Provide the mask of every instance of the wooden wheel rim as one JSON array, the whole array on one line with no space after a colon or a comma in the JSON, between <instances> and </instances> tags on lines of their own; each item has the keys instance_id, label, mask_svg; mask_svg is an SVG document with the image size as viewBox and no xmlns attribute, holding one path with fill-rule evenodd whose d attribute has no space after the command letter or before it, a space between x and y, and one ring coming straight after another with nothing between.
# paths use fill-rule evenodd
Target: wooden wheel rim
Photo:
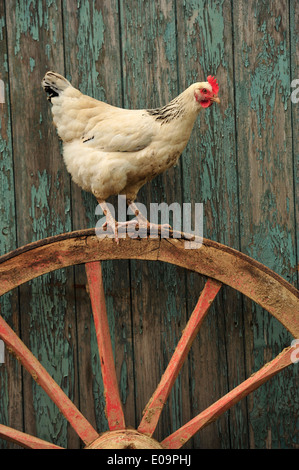
<instances>
[{"instance_id":1,"label":"wooden wheel rim","mask_svg":"<svg viewBox=\"0 0 299 470\"><path fill-rule=\"evenodd\" d=\"M14 288L43 274L65 267L85 263L89 287L94 281L101 286L94 289L91 298L96 326L100 356L105 355L105 361L109 366L106 371L102 369L104 387L107 387L106 405L110 413L108 421L112 442L115 435L125 437L127 432L119 396L111 346L101 351L101 331L103 327L109 336L105 310L101 274L100 261L112 259L127 259L156 260L174 264L208 277L208 281L190 318L175 352L155 392L144 411L144 415L136 433L149 437L149 442L157 424L164 404L201 324L212 302L223 284L230 286L250 298L274 316L295 338L299 338L299 292L285 280L263 265L249 257L233 249L209 240L203 239L200 248L186 250L184 233L180 238L133 239L129 237L121 238L118 246L112 237L101 239L96 236L94 228L50 237L27 245L0 257L0 296ZM34 378L38 381L68 420L88 448L92 448L101 439L99 435L81 414L16 335L0 316L0 336L11 348ZM188 423L161 442L163 448L179 448L186 442L200 429L211 422L249 393L257 388L278 372L292 363L293 348L289 347L273 360L244 382ZM25 447L40 448L57 448L57 446L0 424L0 437L16 442ZM108 398L111 394L110 404Z\"/></svg>"},{"instance_id":2,"label":"wooden wheel rim","mask_svg":"<svg viewBox=\"0 0 299 470\"><path fill-rule=\"evenodd\" d=\"M257 303L274 316L295 338L299 338L299 323L298 319L299 305L299 291L281 277L257 261L238 251L207 239L203 239L201 248L186 250L184 246L185 238L177 239L151 239L145 238L136 240L128 237L121 240L118 246L112 238L99 239L96 235L94 229L78 231L51 237L29 244L0 257L0 273L1 277L0 296L27 281L46 273L68 266L90 262L115 259L130 259L157 260L177 265L200 274L217 280L237 290Z\"/></svg>"}]
</instances>

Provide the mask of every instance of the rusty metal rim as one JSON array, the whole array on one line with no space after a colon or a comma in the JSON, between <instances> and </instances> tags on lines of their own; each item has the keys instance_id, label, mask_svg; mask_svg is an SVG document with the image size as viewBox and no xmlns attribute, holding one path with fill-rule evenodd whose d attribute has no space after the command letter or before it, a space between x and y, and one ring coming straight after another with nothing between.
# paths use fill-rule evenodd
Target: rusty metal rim
<instances>
[{"instance_id":1,"label":"rusty metal rim","mask_svg":"<svg viewBox=\"0 0 299 470\"><path fill-rule=\"evenodd\" d=\"M95 228L89 228L91 229L86 229L69 232L48 237L25 245L0 256L0 265L6 261L31 250L48 245L51 245L58 242L69 239L75 239L96 236ZM211 247L224 252L229 253L248 263L272 277L296 296L299 298L299 291L291 284L269 268L251 257L235 249L209 239L203 238L201 244L207 247ZM187 235L181 232L181 239L189 242L191 235ZM172 235L172 231L169 232L170 240Z\"/></svg>"}]
</instances>

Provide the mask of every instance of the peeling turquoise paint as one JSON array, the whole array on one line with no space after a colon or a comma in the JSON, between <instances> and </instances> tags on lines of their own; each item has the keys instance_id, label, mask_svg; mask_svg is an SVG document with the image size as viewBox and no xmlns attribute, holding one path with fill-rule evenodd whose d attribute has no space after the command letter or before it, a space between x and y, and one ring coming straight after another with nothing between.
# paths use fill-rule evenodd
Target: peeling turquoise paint
<instances>
[{"instance_id":1,"label":"peeling turquoise paint","mask_svg":"<svg viewBox=\"0 0 299 470\"><path fill-rule=\"evenodd\" d=\"M1 18L0 16L0 41L3 41L4 37L5 28L6 24L5 26L5 19L3 15Z\"/></svg>"},{"instance_id":2,"label":"peeling turquoise paint","mask_svg":"<svg viewBox=\"0 0 299 470\"><path fill-rule=\"evenodd\" d=\"M35 65L35 59L30 57L29 62L30 67L30 71L33 72Z\"/></svg>"},{"instance_id":3,"label":"peeling turquoise paint","mask_svg":"<svg viewBox=\"0 0 299 470\"><path fill-rule=\"evenodd\" d=\"M161 105L177 95L180 90L176 72L177 58L175 10L171 2L162 4L147 1L142 4L137 1L133 6L128 2L121 2L120 18L122 35L121 39L123 76L124 107L129 108L153 107ZM148 336L149 317L154 316L154 324L158 323L162 328L162 335L161 339L157 337L154 344L160 344L155 361L159 363L159 370L154 372L157 384L165 368L167 359L171 354L178 339L178 331L176 325L177 321L185 322L185 314L181 304L184 290L184 276L179 282L175 267L153 263L140 263L132 261L130 265L133 313L133 335L135 359L138 355L137 375L135 379L135 398L142 407L150 397L146 377L141 372L149 367L148 363L151 356L156 351L150 350L148 358L146 351L142 350L142 342ZM158 426L165 434L173 429L178 422L183 424L179 417L181 381L180 377L175 384L176 393L172 394L172 405L163 412L163 422ZM166 189L160 178L156 178L150 187L150 201L166 200ZM138 200L146 203L149 199L145 187L138 194ZM172 186L177 189L175 193L176 200L181 199L181 188L177 187L177 182L172 181ZM159 299L154 296L147 298L148 286L156 292L160 292ZM181 168L177 167L175 176L179 181ZM171 410L176 410L175 416L171 416ZM137 419L141 411L137 410Z\"/></svg>"},{"instance_id":4,"label":"peeling turquoise paint","mask_svg":"<svg viewBox=\"0 0 299 470\"><path fill-rule=\"evenodd\" d=\"M49 18L50 14L50 8L54 5L57 11L57 0L52 1L48 0L46 2L46 8L41 0L18 0L15 5L16 27L15 36L16 34L16 43L14 49L15 56L21 51L21 36L27 34L35 41L39 41L40 37L40 29L45 29L49 31L51 25L52 33L52 39L55 46L56 42L56 26L54 20Z\"/></svg>"},{"instance_id":5,"label":"peeling turquoise paint","mask_svg":"<svg viewBox=\"0 0 299 470\"><path fill-rule=\"evenodd\" d=\"M46 44L45 47L45 53L48 59L49 61L50 59L51 50L51 46L50 44Z\"/></svg>"},{"instance_id":6,"label":"peeling turquoise paint","mask_svg":"<svg viewBox=\"0 0 299 470\"><path fill-rule=\"evenodd\" d=\"M100 52L104 42L105 25L101 11L98 11L95 5L95 1L92 2L92 6L87 0L79 0L77 12L79 22L77 38L78 51L77 56L80 69L81 82L78 87L86 93L99 99L99 87L101 91L103 91L99 85L99 73L96 68L96 63L99 57Z\"/></svg>"},{"instance_id":7,"label":"peeling turquoise paint","mask_svg":"<svg viewBox=\"0 0 299 470\"><path fill-rule=\"evenodd\" d=\"M1 189L8 197L1 198L0 205L1 222L0 241L0 253L4 254L12 249L16 246L16 236L14 227L15 219L14 193L13 170L11 148L11 143L10 126L8 123L7 130L7 140L3 140L0 135L0 185ZM1 130L1 118L0 120L0 132Z\"/></svg>"},{"instance_id":8,"label":"peeling turquoise paint","mask_svg":"<svg viewBox=\"0 0 299 470\"><path fill-rule=\"evenodd\" d=\"M176 51L173 46L176 42L176 30L173 21L166 24L165 32L164 33L163 38L165 45L165 52L167 61L168 61L174 69L175 66L177 57L176 55Z\"/></svg>"},{"instance_id":9,"label":"peeling turquoise paint","mask_svg":"<svg viewBox=\"0 0 299 470\"><path fill-rule=\"evenodd\" d=\"M5 103L0 104L0 191L1 195L0 200L0 256L16 248L16 217L15 210L14 177L10 104L8 66L5 17L3 7L4 6L0 6L0 79L4 81ZM10 410L11 400L11 391L18 382L19 367L18 362L8 359L9 363L5 362L0 365L0 423L6 425L10 425L11 414ZM10 292L0 298L0 314L10 325L14 325L14 314L16 307L16 292ZM4 449L10 446L2 438L0 441L0 447ZM18 404L14 404L14 409L20 411Z\"/></svg>"},{"instance_id":10,"label":"peeling turquoise paint","mask_svg":"<svg viewBox=\"0 0 299 470\"><path fill-rule=\"evenodd\" d=\"M71 227L70 216L70 200L68 196L65 197L65 209L66 221L61 220L58 214L49 208L49 198L52 193L53 189L56 191L60 188L60 172L58 172L54 181L52 181L51 177L45 169L42 173L37 172L37 185L33 184L31 188L31 206L29 209L29 213L32 220L32 228L34 235L32 241L40 239L50 234L63 233L65 229L65 225Z\"/></svg>"},{"instance_id":11,"label":"peeling turquoise paint","mask_svg":"<svg viewBox=\"0 0 299 470\"><path fill-rule=\"evenodd\" d=\"M252 109L256 112L259 125L258 129L260 138L262 134L261 129L265 129L266 116L272 121L274 118L274 109L277 102L276 94L278 90L286 111L290 93L290 87L289 64L287 48L287 41L286 37L276 45L270 33L267 32L267 25L265 20L258 30L261 33L257 39L257 43L256 47L260 51L257 57L253 72L251 74L250 86L251 105Z\"/></svg>"},{"instance_id":12,"label":"peeling turquoise paint","mask_svg":"<svg viewBox=\"0 0 299 470\"><path fill-rule=\"evenodd\" d=\"M64 334L65 314L70 307L67 302L67 292L68 276L65 269L43 276L30 282L30 349L36 356L69 397L73 391L73 383L74 378L70 371L74 370L74 357ZM49 198L52 192L60 189L60 173L56 174L56 179L52 180L50 175L45 171L37 173L37 183L31 186L31 206L29 211L32 221L33 241L43 238L50 234L63 233L65 229L65 224L54 211L49 209ZM48 440L50 435L53 442L59 442L61 446L66 446L67 423L55 405L46 395L41 388L34 383L33 387L35 412L37 416L37 435ZM65 213L69 214L70 207L66 197ZM51 422L49 422L49 412L51 416ZM70 224L67 216L66 221ZM38 330L39 334L35 335Z\"/></svg>"},{"instance_id":13,"label":"peeling turquoise paint","mask_svg":"<svg viewBox=\"0 0 299 470\"><path fill-rule=\"evenodd\" d=\"M69 347L69 343L65 340L64 333L65 314L67 309L67 295L66 291L67 287L67 276L65 270L59 270L53 275L49 274L30 282L30 286L31 290L30 295L30 349L54 379L61 387L68 397L73 389L71 370L74 370L73 356ZM41 438L49 440L49 436L54 442L58 442L64 447L66 443L67 423L56 406L48 397L42 389L34 382L33 386L34 400L34 407L37 418L37 435ZM49 413L51 417L51 421L49 421Z\"/></svg>"},{"instance_id":14,"label":"peeling turquoise paint","mask_svg":"<svg viewBox=\"0 0 299 470\"><path fill-rule=\"evenodd\" d=\"M250 67L250 63L249 56L252 51L252 48L249 46L243 41L242 46L241 53L243 61L243 63L246 68Z\"/></svg>"},{"instance_id":15,"label":"peeling turquoise paint","mask_svg":"<svg viewBox=\"0 0 299 470\"><path fill-rule=\"evenodd\" d=\"M0 254L3 254L16 247L15 218L14 185L14 177L12 155L12 146L11 123L9 109L9 89L7 81L5 87L6 103L8 107L8 113L4 112L4 114L0 115L0 188L6 196L0 199L0 213L1 217L0 234Z\"/></svg>"},{"instance_id":16,"label":"peeling turquoise paint","mask_svg":"<svg viewBox=\"0 0 299 470\"><path fill-rule=\"evenodd\" d=\"M292 194L292 149L288 142L291 123L289 102L290 98L290 66L288 16L284 5L273 2L253 2L245 14L250 16L252 4L255 12L255 23L256 31L242 49L248 51L248 66L246 72L238 69L242 76L241 82L237 82L237 114L249 118L250 125L248 129L239 122L239 134L240 154L244 160L240 160L239 169L243 174L243 179L246 190L240 192L245 202L241 203L241 236L242 250L271 268L290 282L294 284L296 280L297 255L294 240L295 234L293 218L294 208L291 198ZM251 426L254 444L256 448L293 446L283 436L282 430L291 425L293 438L296 442L294 426L287 414L283 412L291 401L292 391L297 378L293 371L288 379L289 387L283 387L285 381L282 373L257 390L249 401L249 421ZM269 350L273 356L290 344L291 338L277 321L257 306L252 305L250 314L254 347L251 373L258 370L264 363L270 361ZM253 191L246 176L251 173L254 166L258 171L256 180L257 190ZM256 155L256 165L246 159ZM251 145L256 153L249 152ZM278 132L284 137L278 139ZM257 135L250 127L257 130ZM272 409L269 416L269 405ZM281 395L278 400L278 390ZM277 420L282 427L277 426ZM289 182L286 186L285 179Z\"/></svg>"},{"instance_id":17,"label":"peeling turquoise paint","mask_svg":"<svg viewBox=\"0 0 299 470\"><path fill-rule=\"evenodd\" d=\"M26 0L22 1L17 1L15 6L16 24L17 24L16 35L15 56L21 51L20 44L21 35L28 32L36 42L39 38L39 24L37 18L33 18L33 13L37 8L36 1L32 0ZM40 18L42 18L41 2L39 2L39 9Z\"/></svg>"},{"instance_id":18,"label":"peeling turquoise paint","mask_svg":"<svg viewBox=\"0 0 299 470\"><path fill-rule=\"evenodd\" d=\"M222 117L219 110L214 107L206 112L201 112L197 121L186 150L182 156L182 161L184 177L184 201L191 201L193 197L190 192L196 193L197 201L204 202L204 212L208 207L212 212L213 221L219 220L217 194L221 193L220 183L223 188L222 178L216 179L217 167L224 167L226 191L228 192L231 208L233 205L232 201L237 199L237 183L234 135L235 129L234 110L230 102ZM218 66L227 67L224 51L224 30L223 1L215 2L206 9L204 1L194 1L186 3L185 15L191 17L193 22L190 26L190 30L187 40L186 60L180 66L186 68L187 85L202 78L194 73L195 68L189 65L199 62L206 75L211 74L217 76ZM204 217L204 236L215 239L228 244L227 231L223 229L219 240L218 226L207 228L207 217ZM230 220L226 220L227 211L222 211L222 217L221 226L226 227L233 227L236 222L237 212L230 211ZM228 80L226 84L221 84L232 89L233 83ZM194 179L194 166L198 171L198 177ZM198 46L198 56L192 56Z\"/></svg>"}]
</instances>

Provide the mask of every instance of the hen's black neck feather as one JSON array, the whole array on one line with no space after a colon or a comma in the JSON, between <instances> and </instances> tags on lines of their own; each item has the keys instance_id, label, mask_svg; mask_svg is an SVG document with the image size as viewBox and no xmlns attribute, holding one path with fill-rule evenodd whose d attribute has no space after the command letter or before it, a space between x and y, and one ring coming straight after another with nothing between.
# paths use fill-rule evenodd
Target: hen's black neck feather
<instances>
[{"instance_id":1,"label":"hen's black neck feather","mask_svg":"<svg viewBox=\"0 0 299 470\"><path fill-rule=\"evenodd\" d=\"M181 95L179 95L170 102L164 106L159 108L151 109L146 110L148 114L152 116L155 120L160 121L161 125L172 121L180 117L184 113L184 109L183 102Z\"/></svg>"}]
</instances>

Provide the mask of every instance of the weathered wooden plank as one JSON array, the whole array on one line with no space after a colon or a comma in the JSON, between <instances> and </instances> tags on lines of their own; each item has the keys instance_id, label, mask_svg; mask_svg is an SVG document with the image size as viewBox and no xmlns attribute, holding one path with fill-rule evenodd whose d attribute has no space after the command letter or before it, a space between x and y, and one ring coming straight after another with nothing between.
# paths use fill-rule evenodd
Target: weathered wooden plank
<instances>
[{"instance_id":1,"label":"weathered wooden plank","mask_svg":"<svg viewBox=\"0 0 299 470\"><path fill-rule=\"evenodd\" d=\"M70 209L69 178L60 157L58 140L49 130L53 127L49 106L41 86L41 80L46 70L53 68L53 64L60 68L63 63L63 40L60 2L36 1L6 2L7 32L10 73L11 105L14 157L16 205L16 214L18 226L17 245L22 245L49 235L70 230ZM20 319L22 335L24 341L68 395L76 400L75 338L74 307L72 300L72 271L62 271L56 274L43 277L20 289ZM77 445L79 440L59 411L46 395L36 386L29 375L24 373L25 431L60 445Z\"/></svg>"},{"instance_id":2,"label":"weathered wooden plank","mask_svg":"<svg viewBox=\"0 0 299 470\"><path fill-rule=\"evenodd\" d=\"M231 1L222 1L207 2L203 0L195 0L188 2L178 2L178 61L180 82L183 89L195 81L205 81L208 75L216 76L220 87L219 92L221 104L201 111L182 161L184 202L202 202L204 209L204 236L236 248L239 246L237 168L236 163L235 138L234 90L231 20ZM245 375L243 359L244 341L242 333L243 325L241 299L232 289L223 289L212 308L191 351L192 399L193 415L204 409L238 383ZM195 447L211 448L224 447L247 447L247 439L246 404L241 402L232 412L199 433L194 440ZM192 274L188 274L188 310L192 311L203 282Z\"/></svg>"},{"instance_id":3,"label":"weathered wooden plank","mask_svg":"<svg viewBox=\"0 0 299 470\"><path fill-rule=\"evenodd\" d=\"M137 426L141 419L141 412L157 386L180 336L180 331L186 325L185 306L185 278L182 269L151 263L131 262L131 287L134 340L136 396ZM121 32L123 71L124 107L129 108L153 108L167 103L179 93L177 78L176 29L175 3L163 0L159 2L133 0L132 2L121 2ZM155 437L161 438L187 420L190 412L188 368L185 366L177 380L160 419ZM159 176L140 190L136 201L146 205L148 212L150 203L165 201L169 204L182 201L180 164L178 166Z\"/></svg>"},{"instance_id":4,"label":"weathered wooden plank","mask_svg":"<svg viewBox=\"0 0 299 470\"><path fill-rule=\"evenodd\" d=\"M292 283L296 280L296 257L295 250L293 165L291 145L290 82L289 29L289 3L285 1L273 1L266 2L234 2L234 27L235 43L241 46L235 50L236 107L237 117L238 153L238 168L239 176L241 249L245 252L267 265ZM270 383L262 387L249 399L250 447L263 448L292 447L295 443L294 397L296 393L295 376L292 370L281 374ZM276 354L277 350L289 345L292 339L277 322L249 304L245 303L246 357L248 372L259 368Z\"/></svg>"},{"instance_id":5,"label":"weathered wooden plank","mask_svg":"<svg viewBox=\"0 0 299 470\"><path fill-rule=\"evenodd\" d=\"M297 1L290 0L290 43L291 65L291 80L297 80L296 86L291 89L292 94L291 97L292 127L292 136L294 167L294 186L295 218L296 222L294 227L296 232L297 246L297 259L296 263L297 269L297 286L299 286L299 89L299 40L298 36L299 26L299 2Z\"/></svg>"},{"instance_id":6,"label":"weathered wooden plank","mask_svg":"<svg viewBox=\"0 0 299 470\"><path fill-rule=\"evenodd\" d=\"M9 86L9 62L7 46L5 3L1 1L0 8L0 78L3 85L0 107L0 191L1 195L0 200L0 253L3 254L11 250L16 248L16 223L15 212L14 179L12 144L10 103ZM21 428L23 427L22 412L22 390L21 371L18 363L6 353L5 356L5 362L0 364L0 423L5 424L13 424ZM19 331L19 324L17 311L18 299L18 293L14 291L2 297L0 303L0 309L3 316L16 331ZM8 444L1 440L0 443L0 448L6 448ZM14 407L9 406L11 401L14 403ZM10 444L8 447L15 447Z\"/></svg>"},{"instance_id":7,"label":"weathered wooden plank","mask_svg":"<svg viewBox=\"0 0 299 470\"><path fill-rule=\"evenodd\" d=\"M82 0L76 4L72 0L64 2L64 33L66 64L65 62L66 75L82 92L116 106L122 106L122 95L118 1L114 0L110 2ZM102 264L106 303L116 364L116 370L127 424L135 427L134 388L130 309L130 284L129 263L125 261L107 261ZM96 339L90 307L90 301L85 288L86 280L85 269L77 267L76 272L76 305L78 324L78 335L80 339L79 371L80 379L80 398L85 415L102 431L108 429L105 413L105 406ZM72 184L73 228L80 229L95 226L101 216L95 214L97 202L93 195L87 193ZM110 202L114 204L117 213L117 198L111 198ZM93 380L93 387L90 387L91 376Z\"/></svg>"}]
</instances>

